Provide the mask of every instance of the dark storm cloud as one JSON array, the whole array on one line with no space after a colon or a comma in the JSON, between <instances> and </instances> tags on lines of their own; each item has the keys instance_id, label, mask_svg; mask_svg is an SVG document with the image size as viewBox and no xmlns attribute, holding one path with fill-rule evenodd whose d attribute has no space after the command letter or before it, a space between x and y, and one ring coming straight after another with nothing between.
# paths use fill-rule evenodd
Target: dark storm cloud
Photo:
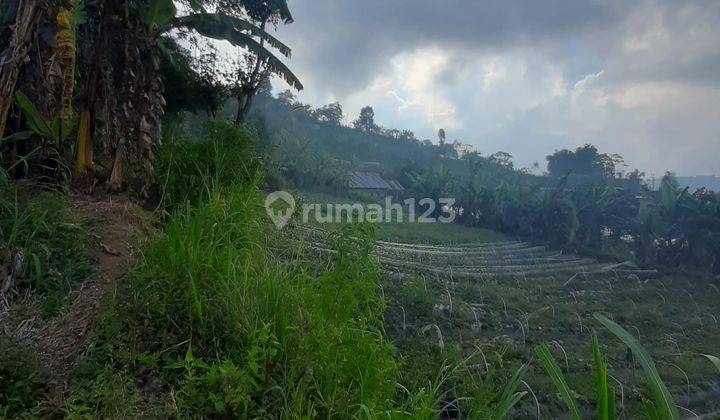
<instances>
[{"instance_id":1,"label":"dark storm cloud","mask_svg":"<svg viewBox=\"0 0 720 420\"><path fill-rule=\"evenodd\" d=\"M372 77L381 71L396 54L423 46L437 46L455 49L471 54L475 50L500 51L507 48L524 47L544 50L558 62L572 60L579 55L596 55L612 64L613 58L622 58L623 52L617 50L629 35L657 12L664 28L674 33L691 34L702 22L720 25L720 2L713 0L682 1L672 0L647 1L597 0L484 0L292 0L290 4L296 19L294 25L280 28L281 36L294 47L296 68L308 78L320 81L339 95L346 94L367 84ZM669 55L665 60L647 63L653 66L626 67L620 72L612 73L613 77L695 80L701 83L720 83L720 52L689 60ZM697 14L687 13L689 9L703 10L699 23ZM640 19L629 20L638 9L643 10ZM678 48L691 48L678 39ZM458 60L458 66L463 66L464 60Z\"/></svg>"},{"instance_id":2,"label":"dark storm cloud","mask_svg":"<svg viewBox=\"0 0 720 420\"><path fill-rule=\"evenodd\" d=\"M631 165L658 173L670 168L686 174L719 173L715 157L720 151L720 109L720 0L289 0L296 23L280 27L278 36L293 48L290 66L308 88L301 99L316 106L335 100L342 101L348 115L356 115L362 105L373 104L378 121L387 126L414 129L419 136L431 138L440 126L454 129L453 135L483 150L503 150L513 153L525 165L557 149L592 142L607 152L621 152Z\"/></svg>"},{"instance_id":3,"label":"dark storm cloud","mask_svg":"<svg viewBox=\"0 0 720 420\"><path fill-rule=\"evenodd\" d=\"M462 0L295 0L290 3L297 22L287 28L281 28L282 36L291 40L303 71L311 71L314 78L330 84L342 93L364 85L373 74L397 53L428 45L466 49L498 49L517 44L540 45L571 38L576 34L614 25L623 15L619 3L584 0L517 1L498 0L484 1Z\"/></svg>"}]
</instances>

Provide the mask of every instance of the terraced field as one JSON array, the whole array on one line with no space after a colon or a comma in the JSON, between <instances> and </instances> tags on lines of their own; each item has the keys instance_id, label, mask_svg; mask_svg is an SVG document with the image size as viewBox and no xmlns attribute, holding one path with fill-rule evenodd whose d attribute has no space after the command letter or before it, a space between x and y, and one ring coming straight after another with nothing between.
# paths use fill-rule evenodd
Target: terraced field
<instances>
[{"instance_id":1,"label":"terraced field","mask_svg":"<svg viewBox=\"0 0 720 420\"><path fill-rule=\"evenodd\" d=\"M532 359L534 346L547 342L590 418L594 393L590 333L595 330L599 334L619 400L617 404L624 418L634 418L640 411L639 401L643 390L642 370L623 345L593 320L592 313L602 312L635 334L651 354L683 413L693 418L695 413L716 413L720 408L720 391L717 372L701 354L720 354L720 293L715 280L692 277L682 273L665 274L620 262L604 263L516 241L459 244L443 246L397 243L377 241L374 253L383 271L383 293L387 300L386 331L405 360L405 380L415 386L427 385L427 378L435 378L445 365L465 360L462 377L442 383L447 395L467 395L474 384L479 387L491 376L507 376L523 363L530 363L525 385L532 391L516 414L516 418L546 418L564 412L549 379ZM306 227L302 229L304 249L316 253L330 253L324 231ZM717 413L706 418L720 418Z\"/></svg>"}]
</instances>

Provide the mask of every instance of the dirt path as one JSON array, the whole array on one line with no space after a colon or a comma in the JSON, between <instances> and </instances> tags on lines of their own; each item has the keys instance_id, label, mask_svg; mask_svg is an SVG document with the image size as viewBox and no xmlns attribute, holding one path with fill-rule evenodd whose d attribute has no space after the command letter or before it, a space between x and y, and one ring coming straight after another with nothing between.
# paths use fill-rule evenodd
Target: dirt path
<instances>
[{"instance_id":1,"label":"dirt path","mask_svg":"<svg viewBox=\"0 0 720 420\"><path fill-rule=\"evenodd\" d=\"M75 291L68 299L68 304L65 311L40 329L36 337L35 347L39 350L40 360L46 364L50 375L49 396L51 400L61 402L70 371L86 339L87 333L98 318L99 312L104 299L126 272L134 254L133 244L137 243L145 234L140 221L132 210L132 203L124 196L97 197L77 196L74 201L72 210L73 217L83 221L85 226L92 226L100 241L100 253L97 263L97 272L88 279L79 290Z\"/></svg>"}]
</instances>

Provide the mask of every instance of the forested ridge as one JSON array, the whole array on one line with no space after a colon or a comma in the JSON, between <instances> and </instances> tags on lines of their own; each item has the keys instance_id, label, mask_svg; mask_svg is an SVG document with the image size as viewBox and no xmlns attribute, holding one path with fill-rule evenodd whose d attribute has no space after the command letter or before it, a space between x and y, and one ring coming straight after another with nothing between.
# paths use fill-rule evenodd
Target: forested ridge
<instances>
[{"instance_id":1,"label":"forested ridge","mask_svg":"<svg viewBox=\"0 0 720 420\"><path fill-rule=\"evenodd\" d=\"M271 163L267 175L275 188L306 188L331 187L345 184L352 170L373 170L399 181L409 189L407 197L456 197L457 221L468 226L489 228L521 238L572 250L633 260L639 264L652 264L707 272L715 276L720 275L720 194L706 188L682 188L671 172L660 178L658 190L653 190L645 174L635 169L628 169L621 155L601 153L594 145L585 145L574 150L559 150L546 157L547 172L513 166L512 157L505 152L482 153L457 141L450 143L440 136L434 141L417 139L411 131L380 127L373 120L371 107L364 108L365 115L347 125L343 120L342 105L335 103L314 109L302 103L288 91L282 92L275 99L266 89L258 95L256 110L249 124L268 134L271 141L267 147Z\"/></svg>"}]
</instances>

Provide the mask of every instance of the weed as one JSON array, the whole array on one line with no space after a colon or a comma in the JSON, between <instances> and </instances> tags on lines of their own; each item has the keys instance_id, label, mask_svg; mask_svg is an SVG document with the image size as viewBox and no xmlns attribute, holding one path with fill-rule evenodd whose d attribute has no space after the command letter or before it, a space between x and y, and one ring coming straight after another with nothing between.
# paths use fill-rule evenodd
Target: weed
<instances>
[{"instance_id":1,"label":"weed","mask_svg":"<svg viewBox=\"0 0 720 420\"><path fill-rule=\"evenodd\" d=\"M29 352L22 344L0 333L0 418L9 418L13 415L30 410L37 402L44 390L45 375L38 360L35 359L33 352Z\"/></svg>"},{"instance_id":2,"label":"weed","mask_svg":"<svg viewBox=\"0 0 720 420\"><path fill-rule=\"evenodd\" d=\"M42 307L45 315L50 316L60 309L68 292L87 278L92 271L93 250L91 237L83 227L83 221L72 219L68 209L68 204L65 198L56 193L20 190L13 188L0 189L0 268L0 280L6 295L22 290L33 289L44 298Z\"/></svg>"}]
</instances>

